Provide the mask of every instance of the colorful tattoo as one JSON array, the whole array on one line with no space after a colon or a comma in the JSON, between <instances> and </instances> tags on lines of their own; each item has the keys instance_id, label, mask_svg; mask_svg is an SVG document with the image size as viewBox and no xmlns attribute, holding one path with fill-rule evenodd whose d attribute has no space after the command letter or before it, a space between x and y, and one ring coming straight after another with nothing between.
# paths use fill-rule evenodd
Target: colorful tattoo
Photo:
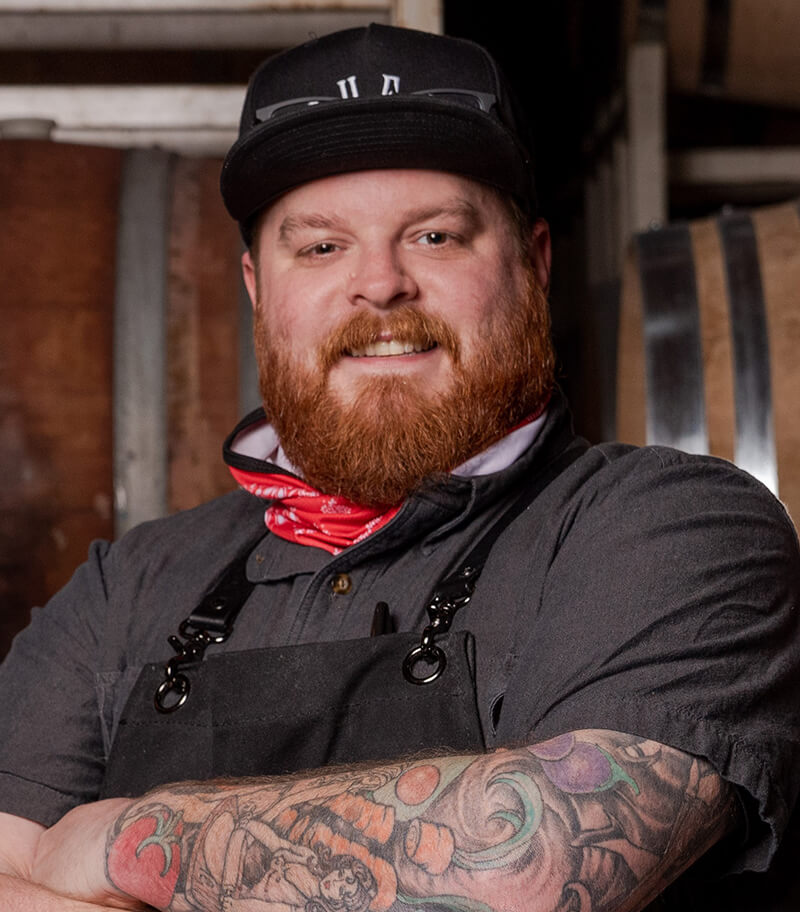
<instances>
[{"instance_id":1,"label":"colorful tattoo","mask_svg":"<svg viewBox=\"0 0 800 912\"><path fill-rule=\"evenodd\" d=\"M703 761L650 741L605 731L564 735L530 747L477 756L414 760L385 767L319 773L303 778L198 783L164 788L131 807L118 821L108 843L108 878L120 889L159 909L175 912L377 912L426 909L442 912L484 912L531 909L531 897L541 897L542 907L563 912L599 912L640 908L726 831L733 821L731 792Z\"/></svg>"},{"instance_id":2,"label":"colorful tattoo","mask_svg":"<svg viewBox=\"0 0 800 912\"><path fill-rule=\"evenodd\" d=\"M168 908L174 893L181 867L181 839L183 828L182 814L160 804L150 804L139 808L137 816L124 822L107 852L107 869L110 880L124 891L159 909Z\"/></svg>"}]
</instances>

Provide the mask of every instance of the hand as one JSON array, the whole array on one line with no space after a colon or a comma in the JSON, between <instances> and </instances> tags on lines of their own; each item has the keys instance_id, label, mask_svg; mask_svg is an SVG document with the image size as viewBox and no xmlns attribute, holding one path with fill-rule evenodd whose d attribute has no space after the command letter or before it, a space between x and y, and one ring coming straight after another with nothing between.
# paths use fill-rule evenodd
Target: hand
<instances>
[{"instance_id":1,"label":"hand","mask_svg":"<svg viewBox=\"0 0 800 912\"><path fill-rule=\"evenodd\" d=\"M31 880L60 894L102 906L131 910L145 910L149 907L117 890L106 876L106 849L109 835L117 819L132 803L129 799L110 799L76 807L39 837L31 874Z\"/></svg>"},{"instance_id":2,"label":"hand","mask_svg":"<svg viewBox=\"0 0 800 912\"><path fill-rule=\"evenodd\" d=\"M298 845L283 847L276 850L273 855L273 864L279 860L284 867L288 863L299 864L310 868L317 867L317 852L313 849Z\"/></svg>"}]
</instances>

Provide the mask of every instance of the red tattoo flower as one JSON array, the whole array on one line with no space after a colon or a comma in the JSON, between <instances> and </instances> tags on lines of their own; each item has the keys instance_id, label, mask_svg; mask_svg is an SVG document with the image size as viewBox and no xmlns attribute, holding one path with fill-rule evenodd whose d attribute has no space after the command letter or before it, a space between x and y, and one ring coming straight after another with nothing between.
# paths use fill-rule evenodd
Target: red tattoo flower
<instances>
[{"instance_id":1,"label":"red tattoo flower","mask_svg":"<svg viewBox=\"0 0 800 912\"><path fill-rule=\"evenodd\" d=\"M176 814L167 807L158 805L142 809L142 814L126 826L114 840L109 850L107 866L110 879L121 890L159 909L165 909L171 902L180 870L181 856L180 842L183 831L183 820L180 812Z\"/></svg>"}]
</instances>

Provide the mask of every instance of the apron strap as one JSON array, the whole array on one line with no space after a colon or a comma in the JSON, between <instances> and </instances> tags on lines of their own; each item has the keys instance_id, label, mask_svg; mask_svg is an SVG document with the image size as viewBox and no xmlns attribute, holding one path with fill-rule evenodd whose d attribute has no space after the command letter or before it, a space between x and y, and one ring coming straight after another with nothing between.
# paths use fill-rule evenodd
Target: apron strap
<instances>
[{"instance_id":1,"label":"apron strap","mask_svg":"<svg viewBox=\"0 0 800 912\"><path fill-rule=\"evenodd\" d=\"M263 537L264 530L260 529L257 537L249 540L242 552L228 565L203 598L197 608L180 624L178 636L172 635L167 638L176 653L165 665L164 679L157 688L154 699L156 709L162 713L173 713L185 703L190 689L190 680L180 669L201 662L208 645L223 643L232 632L235 619L255 586L246 576L246 564L252 549Z\"/></svg>"},{"instance_id":2,"label":"apron strap","mask_svg":"<svg viewBox=\"0 0 800 912\"><path fill-rule=\"evenodd\" d=\"M423 631L420 643L409 651L403 663L403 675L410 683L420 685L429 684L441 675L446 665L446 654L434 641L435 636L449 630L456 613L470 601L479 577L494 545L502 533L535 499L554 479L590 447L582 439L574 446L564 450L572 436L571 428L566 424L553 442L551 451L557 454L546 464L541 472L526 478L518 495L511 505L479 540L462 561L457 570L439 583L427 608L430 622Z\"/></svg>"}]
</instances>

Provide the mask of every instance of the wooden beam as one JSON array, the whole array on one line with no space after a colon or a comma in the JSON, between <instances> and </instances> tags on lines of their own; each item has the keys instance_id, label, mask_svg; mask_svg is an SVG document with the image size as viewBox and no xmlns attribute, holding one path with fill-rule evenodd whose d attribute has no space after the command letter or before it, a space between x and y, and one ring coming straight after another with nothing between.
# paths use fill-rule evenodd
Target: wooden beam
<instances>
[{"instance_id":1,"label":"wooden beam","mask_svg":"<svg viewBox=\"0 0 800 912\"><path fill-rule=\"evenodd\" d=\"M205 10L188 11L160 9L137 12L100 13L92 11L28 13L0 11L0 49L69 49L76 50L162 49L277 49L302 43L312 34L322 35L344 28L362 26L372 21L387 23L393 20L391 10L372 5L362 9L315 9L255 11Z\"/></svg>"},{"instance_id":2,"label":"wooden beam","mask_svg":"<svg viewBox=\"0 0 800 912\"><path fill-rule=\"evenodd\" d=\"M3 0L3 11L36 14L59 12L64 13L95 12L110 15L129 12L144 13L179 11L213 11L234 14L243 11L270 12L275 10L296 11L300 6L304 9L339 11L377 9L391 9L394 0L305 0L299 5L296 0Z\"/></svg>"},{"instance_id":3,"label":"wooden beam","mask_svg":"<svg viewBox=\"0 0 800 912\"><path fill-rule=\"evenodd\" d=\"M101 86L0 86L0 119L23 117L41 117L54 120L58 127L75 129L156 128L206 128L227 129L237 126L245 89L241 87L212 87L185 85L146 85L124 86L107 85Z\"/></svg>"},{"instance_id":4,"label":"wooden beam","mask_svg":"<svg viewBox=\"0 0 800 912\"><path fill-rule=\"evenodd\" d=\"M694 185L701 184L709 185L720 184L800 183L800 146L788 147L726 148L705 148L673 153L669 157L669 183Z\"/></svg>"},{"instance_id":5,"label":"wooden beam","mask_svg":"<svg viewBox=\"0 0 800 912\"><path fill-rule=\"evenodd\" d=\"M443 7L442 0L393 0L392 23L399 26L408 27L439 34L443 33Z\"/></svg>"}]
</instances>

